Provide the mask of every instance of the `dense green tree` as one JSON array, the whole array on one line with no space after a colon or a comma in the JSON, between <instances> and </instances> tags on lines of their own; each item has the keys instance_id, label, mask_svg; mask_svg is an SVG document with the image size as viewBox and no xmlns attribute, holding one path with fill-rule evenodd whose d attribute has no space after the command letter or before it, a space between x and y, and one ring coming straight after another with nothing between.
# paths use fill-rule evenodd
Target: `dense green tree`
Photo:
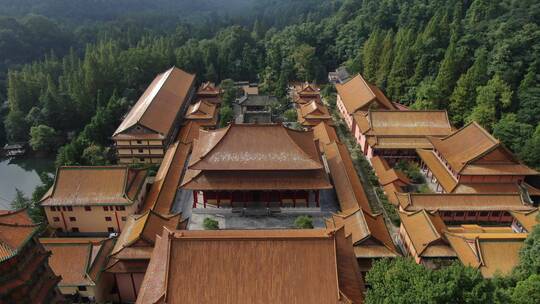
<instances>
[{"instance_id":1,"label":"dense green tree","mask_svg":"<svg viewBox=\"0 0 540 304\"><path fill-rule=\"evenodd\" d=\"M223 91L222 99L224 104L227 105L231 105L234 100L236 99L237 95L237 90L232 79L226 79L221 82L219 86Z\"/></svg>"},{"instance_id":2,"label":"dense green tree","mask_svg":"<svg viewBox=\"0 0 540 304\"><path fill-rule=\"evenodd\" d=\"M220 127L224 127L231 123L234 117L234 112L230 105L222 105L220 109Z\"/></svg>"},{"instance_id":3,"label":"dense green tree","mask_svg":"<svg viewBox=\"0 0 540 304\"><path fill-rule=\"evenodd\" d=\"M522 149L519 155L526 163L540 170L540 148L539 150L540 144L540 123L538 123L532 136L526 143Z\"/></svg>"},{"instance_id":4,"label":"dense green tree","mask_svg":"<svg viewBox=\"0 0 540 304\"><path fill-rule=\"evenodd\" d=\"M31 127L30 132L30 139L29 143L31 148L35 151L52 152L56 150L57 146L57 135L56 131L52 128L48 126L44 125L39 125L34 127Z\"/></svg>"},{"instance_id":5,"label":"dense green tree","mask_svg":"<svg viewBox=\"0 0 540 304\"><path fill-rule=\"evenodd\" d=\"M538 70L537 64L531 64L527 73L521 82L517 94L519 102L519 108L517 112L518 118L522 121L531 124L533 124L540 121L540 74Z\"/></svg>"},{"instance_id":6,"label":"dense green tree","mask_svg":"<svg viewBox=\"0 0 540 304\"><path fill-rule=\"evenodd\" d=\"M383 32L377 28L369 37L366 41L363 46L362 53L362 75L370 82L375 82L376 80L377 72L379 68L379 63L381 55L381 47L383 42L384 36Z\"/></svg>"},{"instance_id":7,"label":"dense green tree","mask_svg":"<svg viewBox=\"0 0 540 304\"><path fill-rule=\"evenodd\" d=\"M283 114L283 118L284 116L285 121L289 122L293 122L297 121L297 111L294 109L287 109Z\"/></svg>"},{"instance_id":8,"label":"dense green tree","mask_svg":"<svg viewBox=\"0 0 540 304\"><path fill-rule=\"evenodd\" d=\"M16 188L16 195L14 199L11 203L12 209L16 210L23 209L27 209L26 211L34 223L44 223L44 216L43 211L40 206L38 202L30 199L20 190Z\"/></svg>"},{"instance_id":9,"label":"dense green tree","mask_svg":"<svg viewBox=\"0 0 540 304\"><path fill-rule=\"evenodd\" d=\"M387 93L395 100L401 101L405 103L409 103L411 99L407 100L407 94L409 90L408 84L414 72L413 64L414 60L412 48L415 32L411 29L406 29L400 28L396 35L396 48L394 61L389 75L388 76L388 84Z\"/></svg>"},{"instance_id":10,"label":"dense green tree","mask_svg":"<svg viewBox=\"0 0 540 304\"><path fill-rule=\"evenodd\" d=\"M7 115L4 122L5 128L7 135L9 141L16 142L22 142L27 140L29 136L28 131L29 133L29 127L26 120L23 112L16 110L11 110Z\"/></svg>"},{"instance_id":11,"label":"dense green tree","mask_svg":"<svg viewBox=\"0 0 540 304\"><path fill-rule=\"evenodd\" d=\"M530 233L524 242L524 244L520 252L520 261L514 270L514 276L519 280L523 280L533 275L540 275L540 225L536 225Z\"/></svg>"},{"instance_id":12,"label":"dense green tree","mask_svg":"<svg viewBox=\"0 0 540 304\"><path fill-rule=\"evenodd\" d=\"M481 48L476 51L474 64L468 69L466 73L462 74L457 83L450 97L449 111L449 115L453 123L458 126L462 125L470 114L475 104L477 93L476 88L485 84L488 80L487 69L487 52L485 48Z\"/></svg>"},{"instance_id":13,"label":"dense green tree","mask_svg":"<svg viewBox=\"0 0 540 304\"><path fill-rule=\"evenodd\" d=\"M315 51L315 48L306 44L301 44L303 45L298 46L291 56L294 66L296 73L298 79L304 81L309 81L310 82L316 80L317 76L317 70L318 64Z\"/></svg>"},{"instance_id":14,"label":"dense green tree","mask_svg":"<svg viewBox=\"0 0 540 304\"><path fill-rule=\"evenodd\" d=\"M540 274L533 274L526 279L517 283L516 287L513 289L511 297L511 304L519 304L540 303Z\"/></svg>"},{"instance_id":15,"label":"dense green tree","mask_svg":"<svg viewBox=\"0 0 540 304\"><path fill-rule=\"evenodd\" d=\"M526 123L523 123L518 120L517 115L513 113L510 113L503 116L504 117L494 124L493 129L493 135L504 143L508 147L514 152L519 153L526 144L531 137L534 131L534 127Z\"/></svg>"},{"instance_id":16,"label":"dense green tree","mask_svg":"<svg viewBox=\"0 0 540 304\"><path fill-rule=\"evenodd\" d=\"M387 85L388 74L390 73L392 66L394 54L394 32L391 28L390 30L388 30L384 39L382 42L382 46L380 52L379 66L376 74L375 83L380 87L384 89Z\"/></svg>"},{"instance_id":17,"label":"dense green tree","mask_svg":"<svg viewBox=\"0 0 540 304\"><path fill-rule=\"evenodd\" d=\"M477 88L477 92L476 105L468 117L468 121L476 121L488 130L492 130L493 126L501 116L503 109L507 109L511 105L512 91L508 85L496 74L492 79L490 79L486 85Z\"/></svg>"},{"instance_id":18,"label":"dense green tree","mask_svg":"<svg viewBox=\"0 0 540 304\"><path fill-rule=\"evenodd\" d=\"M489 303L492 299L491 295L492 287L488 281L484 280L479 271L465 267L457 263L451 266L434 271L417 264L412 260L404 258L386 259L376 262L365 278L371 287L366 294L366 303L483 303Z\"/></svg>"},{"instance_id":19,"label":"dense green tree","mask_svg":"<svg viewBox=\"0 0 540 304\"><path fill-rule=\"evenodd\" d=\"M106 150L102 147L94 144L95 145L91 145L84 149L82 155L82 159L84 160L85 164L90 165L96 166L101 165L105 165L109 164L108 158L107 155L108 154Z\"/></svg>"}]
</instances>

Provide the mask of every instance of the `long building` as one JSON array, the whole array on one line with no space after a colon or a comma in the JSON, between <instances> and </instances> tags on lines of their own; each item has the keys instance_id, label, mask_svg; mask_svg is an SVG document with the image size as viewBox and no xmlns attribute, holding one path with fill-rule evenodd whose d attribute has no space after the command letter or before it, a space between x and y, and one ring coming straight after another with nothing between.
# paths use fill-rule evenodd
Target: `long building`
<instances>
[{"instance_id":1,"label":"long building","mask_svg":"<svg viewBox=\"0 0 540 304\"><path fill-rule=\"evenodd\" d=\"M389 100L379 88L369 83L359 74L343 83L336 84L337 96L336 106L350 131L354 130L353 115L358 112L366 112L370 109L397 110L399 109L394 103Z\"/></svg>"},{"instance_id":2,"label":"long building","mask_svg":"<svg viewBox=\"0 0 540 304\"><path fill-rule=\"evenodd\" d=\"M39 225L34 224L28 215L25 208L17 211L0 210L0 303L42 304L53 303L63 303L64 299L58 290L57 285L61 278L53 273L48 263L50 254L37 240Z\"/></svg>"},{"instance_id":3,"label":"long building","mask_svg":"<svg viewBox=\"0 0 540 304\"><path fill-rule=\"evenodd\" d=\"M259 206L269 206L273 207L284 206L319 206L319 190L331 189L317 145L313 137L313 132L296 131L277 124L233 124L225 128L211 131L200 130L198 139L194 140L192 155L181 188L193 191L195 208L200 202L204 208L208 203L218 207Z\"/></svg>"},{"instance_id":4,"label":"long building","mask_svg":"<svg viewBox=\"0 0 540 304\"><path fill-rule=\"evenodd\" d=\"M194 84L196 76L174 67L156 77L127 115L111 137L115 143L119 163L145 163L160 164L166 149L175 138L185 113L195 94Z\"/></svg>"},{"instance_id":5,"label":"long building","mask_svg":"<svg viewBox=\"0 0 540 304\"><path fill-rule=\"evenodd\" d=\"M74 166L72 167L59 167L53 185L45 195L40 202L45 212L50 227L64 233L99 233L103 234L120 232L125 224L128 216L138 212L146 194L147 170L137 169L131 169L126 166Z\"/></svg>"},{"instance_id":6,"label":"long building","mask_svg":"<svg viewBox=\"0 0 540 304\"><path fill-rule=\"evenodd\" d=\"M84 302L95 301L99 303L115 300L111 295L114 281L112 276L103 272L103 269L107 262L107 257L114 245L115 239L111 238L106 239L92 238L40 238L39 241L47 250L51 252L49 263L53 271L62 278L58 285L61 292L67 299L75 302L79 301Z\"/></svg>"},{"instance_id":7,"label":"long building","mask_svg":"<svg viewBox=\"0 0 540 304\"><path fill-rule=\"evenodd\" d=\"M354 124L352 132L364 154L369 160L374 156L380 156L385 158L393 163L401 159L417 159L416 149L433 149L432 143L428 140L428 136L439 138L452 134L453 130L447 115L446 111L438 111L434 110L426 111L373 110L371 109L366 112L358 112L353 114Z\"/></svg>"},{"instance_id":8,"label":"long building","mask_svg":"<svg viewBox=\"0 0 540 304\"><path fill-rule=\"evenodd\" d=\"M397 194L400 209L411 212L420 210L439 211L443 220L450 222L461 222L476 223L480 222L503 223L512 223L511 211L530 211L535 208L527 202L525 202L520 194L473 194L446 194L432 193L428 194L420 193L411 193L401 194Z\"/></svg>"},{"instance_id":9,"label":"long building","mask_svg":"<svg viewBox=\"0 0 540 304\"><path fill-rule=\"evenodd\" d=\"M437 184L438 192L453 193L459 186L473 188L488 184L495 184L496 189L510 188L517 189L518 185L523 183L527 176L539 175L539 173L523 164L503 145L483 128L474 121L446 137L441 138L435 137L427 137L433 146L433 150L418 149L417 152L422 161L422 166ZM481 190L477 192L485 192ZM511 192L519 192L515 190Z\"/></svg>"},{"instance_id":10,"label":"long building","mask_svg":"<svg viewBox=\"0 0 540 304\"><path fill-rule=\"evenodd\" d=\"M125 303L135 302L139 293L141 287L141 283L146 272L156 240L156 236L162 233L164 227L171 229L185 229L187 223L181 220L182 214L161 215L151 210L139 215L133 215L129 217L126 227L122 232L118 238L115 245L110 254L107 264L104 269L107 274L113 276L114 280L111 284L116 288L115 298L120 302Z\"/></svg>"},{"instance_id":11,"label":"long building","mask_svg":"<svg viewBox=\"0 0 540 304\"><path fill-rule=\"evenodd\" d=\"M346 237L343 229L254 230L201 231L169 231L165 229L162 235L156 239L156 245L137 300L138 304L163 303L173 304L184 303L236 303L240 304L255 303L324 303L346 304L363 303L363 280L354 256L350 237Z\"/></svg>"}]
</instances>

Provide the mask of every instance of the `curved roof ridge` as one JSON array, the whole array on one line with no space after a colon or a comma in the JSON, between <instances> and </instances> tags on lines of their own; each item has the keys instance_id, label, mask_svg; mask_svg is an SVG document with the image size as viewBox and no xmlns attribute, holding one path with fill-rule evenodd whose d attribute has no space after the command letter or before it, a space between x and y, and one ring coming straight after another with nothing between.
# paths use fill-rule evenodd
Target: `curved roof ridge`
<instances>
[{"instance_id":1,"label":"curved roof ridge","mask_svg":"<svg viewBox=\"0 0 540 304\"><path fill-rule=\"evenodd\" d=\"M305 136L309 133L313 134L313 130L303 131L295 130L287 128L282 125L281 124L281 129L284 130L284 131L289 139L300 153L307 157L314 162L315 162L316 166L321 167L322 167L322 164L320 163L320 159L312 159L314 158L300 146L295 139L290 136L289 132L292 131L299 134L300 135ZM313 139L313 143L315 146L315 142Z\"/></svg>"},{"instance_id":2,"label":"curved roof ridge","mask_svg":"<svg viewBox=\"0 0 540 304\"><path fill-rule=\"evenodd\" d=\"M233 124L234 123L232 123L227 126L223 128L212 130L206 130L202 129L198 131L203 133L199 134L199 138L198 139L194 139L194 147L196 146L195 143L197 143L201 142L201 135L206 135L212 133L216 134L219 138L212 146L201 154L199 155L195 155L192 152L192 156L195 156L199 158L195 160L188 165L188 168L193 166L201 161L222 142L223 139L230 130ZM220 132L222 133L217 133Z\"/></svg>"}]
</instances>

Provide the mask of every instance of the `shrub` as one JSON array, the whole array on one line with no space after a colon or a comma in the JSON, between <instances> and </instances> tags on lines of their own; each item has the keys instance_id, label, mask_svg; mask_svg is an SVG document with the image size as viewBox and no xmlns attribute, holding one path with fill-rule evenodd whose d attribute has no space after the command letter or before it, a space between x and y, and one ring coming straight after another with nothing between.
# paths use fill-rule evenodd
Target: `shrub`
<instances>
[{"instance_id":1,"label":"shrub","mask_svg":"<svg viewBox=\"0 0 540 304\"><path fill-rule=\"evenodd\" d=\"M308 215L303 215L296 218L294 224L296 228L301 229L312 229L314 228L313 224L312 217Z\"/></svg>"},{"instance_id":2,"label":"shrub","mask_svg":"<svg viewBox=\"0 0 540 304\"><path fill-rule=\"evenodd\" d=\"M219 224L217 220L208 217L206 218L205 218L203 222L203 226L205 230L219 230Z\"/></svg>"}]
</instances>

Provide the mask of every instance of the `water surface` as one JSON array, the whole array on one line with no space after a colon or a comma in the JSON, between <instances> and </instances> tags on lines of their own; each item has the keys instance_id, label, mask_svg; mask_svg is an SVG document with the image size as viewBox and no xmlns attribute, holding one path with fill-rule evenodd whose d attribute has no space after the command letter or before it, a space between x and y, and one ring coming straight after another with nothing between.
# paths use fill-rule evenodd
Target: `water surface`
<instances>
[{"instance_id":1,"label":"water surface","mask_svg":"<svg viewBox=\"0 0 540 304\"><path fill-rule=\"evenodd\" d=\"M9 209L10 203L15 197L17 189L21 190L27 197L31 197L35 187L41 184L41 181L39 175L44 172L53 174L55 169L53 159L39 158L27 158L25 159L0 159L0 209Z\"/></svg>"}]
</instances>

